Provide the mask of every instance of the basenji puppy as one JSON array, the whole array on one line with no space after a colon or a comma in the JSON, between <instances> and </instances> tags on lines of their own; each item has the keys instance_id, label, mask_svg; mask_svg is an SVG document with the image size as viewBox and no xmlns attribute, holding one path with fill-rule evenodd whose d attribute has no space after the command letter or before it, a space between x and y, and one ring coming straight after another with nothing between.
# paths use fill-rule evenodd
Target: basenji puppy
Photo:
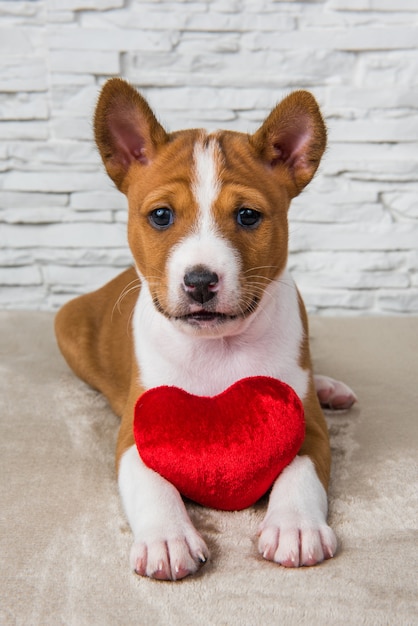
<instances>
[{"instance_id":1,"label":"basenji puppy","mask_svg":"<svg viewBox=\"0 0 418 626\"><path fill-rule=\"evenodd\" d=\"M225 131L187 130L168 134L156 119L145 99L128 82L115 78L104 84L95 113L95 139L109 176L129 200L128 238L136 268L127 270L99 290L69 302L57 313L56 332L60 349L75 373L106 396L121 421L116 454L120 494L134 537L130 564L138 574L159 579L177 580L197 571L209 556L207 545L189 518L183 499L174 486L143 463L134 442L132 425L135 403L144 390L161 385L174 385L196 395L214 396L241 378L257 375L275 377L291 386L303 402L307 434L298 455L273 484L265 517L258 530L260 555L286 567L314 565L336 554L337 540L327 521L327 489L330 472L330 451L327 428L318 397L326 404L345 409L355 401L354 393L342 383L312 374L306 313L300 295L286 268L288 248L288 210L291 199L299 194L315 174L326 145L326 129L314 97L304 90L290 94L274 109L254 135Z\"/></svg>"}]
</instances>

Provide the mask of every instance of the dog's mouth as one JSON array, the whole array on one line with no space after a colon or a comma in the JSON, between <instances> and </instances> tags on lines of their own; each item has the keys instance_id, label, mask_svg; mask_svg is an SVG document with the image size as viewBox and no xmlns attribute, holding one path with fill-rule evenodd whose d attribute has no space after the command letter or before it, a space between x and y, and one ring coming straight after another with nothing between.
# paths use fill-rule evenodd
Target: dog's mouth
<instances>
[{"instance_id":1,"label":"dog's mouth","mask_svg":"<svg viewBox=\"0 0 418 626\"><path fill-rule=\"evenodd\" d=\"M202 310L191 313L182 316L178 316L174 318L178 321L184 322L192 326L201 327L216 326L231 320L237 319L238 315L228 315L223 313L204 311L206 310Z\"/></svg>"},{"instance_id":2,"label":"dog's mouth","mask_svg":"<svg viewBox=\"0 0 418 626\"><path fill-rule=\"evenodd\" d=\"M171 314L164 308L156 297L153 298L154 305L159 312L172 321L179 322L197 329L204 329L215 328L227 323L237 320L247 318L256 310L259 303L259 298L255 296L247 307L240 309L235 313L228 313L216 311L211 311L203 308L179 314Z\"/></svg>"}]
</instances>

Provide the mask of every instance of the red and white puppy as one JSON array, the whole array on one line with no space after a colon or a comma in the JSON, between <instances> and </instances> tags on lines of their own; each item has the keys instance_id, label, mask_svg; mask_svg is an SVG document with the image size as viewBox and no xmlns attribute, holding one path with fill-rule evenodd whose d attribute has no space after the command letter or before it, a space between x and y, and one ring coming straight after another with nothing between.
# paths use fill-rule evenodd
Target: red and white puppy
<instances>
[{"instance_id":1,"label":"red and white puppy","mask_svg":"<svg viewBox=\"0 0 418 626\"><path fill-rule=\"evenodd\" d=\"M132 428L134 404L144 390L161 385L175 385L197 395L216 395L241 378L257 375L276 377L292 386L304 403L307 435L298 456L280 475L273 487L265 519L259 528L259 549L264 558L289 567L316 564L336 554L336 537L327 523L327 488L330 470L330 451L326 424L318 400L342 409L355 401L352 392L342 384L323 377L313 380L309 350L307 321L303 303L286 268L288 245L288 210L290 202L314 176L326 144L326 130L316 102L309 93L301 91L291 94L273 110L259 130L253 135L224 131L209 134L201 129L167 133L157 121L145 100L125 81L113 78L104 85L95 114L95 138L108 174L129 200L128 234L135 265L99 290L71 301L56 316L56 331L60 349L77 375L105 394L115 412L122 417L116 455L121 497L134 537L130 564L138 574L161 579L180 579L196 571L209 555L204 541L192 524L179 492L167 481L144 465L134 444Z\"/></svg>"}]
</instances>

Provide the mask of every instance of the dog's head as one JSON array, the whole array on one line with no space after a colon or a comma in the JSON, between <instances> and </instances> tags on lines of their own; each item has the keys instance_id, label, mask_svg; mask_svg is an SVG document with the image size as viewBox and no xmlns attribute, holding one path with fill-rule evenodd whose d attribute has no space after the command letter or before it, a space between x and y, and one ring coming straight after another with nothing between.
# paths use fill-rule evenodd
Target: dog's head
<instances>
[{"instance_id":1,"label":"dog's head","mask_svg":"<svg viewBox=\"0 0 418 626\"><path fill-rule=\"evenodd\" d=\"M225 335L238 333L244 321L256 313L266 289L283 271L286 264L288 245L287 212L291 199L300 193L314 175L326 145L326 130L316 102L309 92L299 91L288 96L272 111L258 131L253 136L224 130L209 134L202 130L187 130L168 134L158 122L146 101L127 82L113 78L105 84L98 102L95 117L95 136L106 170L119 189L127 195L129 204L128 237L139 275L149 289L154 305L159 312L186 330L204 335Z\"/></svg>"}]
</instances>

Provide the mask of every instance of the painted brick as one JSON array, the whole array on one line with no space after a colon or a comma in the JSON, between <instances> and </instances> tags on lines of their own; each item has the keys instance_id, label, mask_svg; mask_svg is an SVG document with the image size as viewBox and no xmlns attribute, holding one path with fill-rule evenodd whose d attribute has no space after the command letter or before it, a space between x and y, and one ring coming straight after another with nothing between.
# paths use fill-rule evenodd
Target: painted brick
<instances>
[{"instance_id":1,"label":"painted brick","mask_svg":"<svg viewBox=\"0 0 418 626\"><path fill-rule=\"evenodd\" d=\"M407 273L403 272L391 273L386 271L360 272L353 272L350 267L350 271L343 272L339 275L330 273L329 270L316 273L311 271L309 274L298 272L294 272L294 277L301 291L307 290L340 289L364 289L368 290L373 289L388 288L403 289L409 287L410 281Z\"/></svg>"},{"instance_id":2,"label":"painted brick","mask_svg":"<svg viewBox=\"0 0 418 626\"><path fill-rule=\"evenodd\" d=\"M402 11L411 12L416 11L416 4L415 0L335 0L329 0L327 3L330 9L334 9L348 11L368 10L377 11Z\"/></svg>"},{"instance_id":3,"label":"painted brick","mask_svg":"<svg viewBox=\"0 0 418 626\"><path fill-rule=\"evenodd\" d=\"M391 223L391 217L389 213L385 211L384 206L377 204L341 204L336 206L333 204L328 204L324 201L315 203L309 201L308 195L299 207L292 206L290 214L290 219L293 225L299 222L336 223L340 222L357 223L363 221L375 223Z\"/></svg>"},{"instance_id":4,"label":"painted brick","mask_svg":"<svg viewBox=\"0 0 418 626\"><path fill-rule=\"evenodd\" d=\"M16 56L29 55L36 53L42 45L43 33L41 29L28 29L24 27L15 28L11 27L9 28L0 28L0 55Z\"/></svg>"},{"instance_id":5,"label":"painted brick","mask_svg":"<svg viewBox=\"0 0 418 626\"><path fill-rule=\"evenodd\" d=\"M111 267L117 268L117 272L134 264L131 254L127 247L126 242L124 242L124 247L106 248L108 247L90 248L43 248L31 249L31 262L36 261L43 265L58 264L72 267L77 266L92 266L107 265ZM24 255L23 251L16 250L15 252Z\"/></svg>"},{"instance_id":6,"label":"painted brick","mask_svg":"<svg viewBox=\"0 0 418 626\"><path fill-rule=\"evenodd\" d=\"M18 209L14 208L2 211L0 211L0 220L9 224L50 224L56 222L64 223L69 222L93 222L108 223L113 222L114 217L111 211L103 211L103 210L79 212L71 211L56 207L32 209Z\"/></svg>"},{"instance_id":7,"label":"painted brick","mask_svg":"<svg viewBox=\"0 0 418 626\"><path fill-rule=\"evenodd\" d=\"M68 11L56 10L50 6L49 6L46 20L48 23L55 24L71 23L74 22L75 16L73 11Z\"/></svg>"},{"instance_id":8,"label":"painted brick","mask_svg":"<svg viewBox=\"0 0 418 626\"><path fill-rule=\"evenodd\" d=\"M411 158L404 157L396 159L395 153L392 159L387 158L379 158L383 155L377 155L370 159L362 157L357 159L357 161L348 159L344 160L335 159L326 161L321 171L327 176L335 176L342 175L349 179L362 180L382 181L386 183L400 182L411 183L418 180L418 153ZM358 144L356 143L356 149L358 152ZM414 143L414 148L416 151L416 144Z\"/></svg>"},{"instance_id":9,"label":"painted brick","mask_svg":"<svg viewBox=\"0 0 418 626\"><path fill-rule=\"evenodd\" d=\"M413 193L398 192L392 193L384 193L382 196L383 202L393 211L407 218L418 219L418 189Z\"/></svg>"},{"instance_id":10,"label":"painted brick","mask_svg":"<svg viewBox=\"0 0 418 626\"><path fill-rule=\"evenodd\" d=\"M127 213L127 200L125 196L115 189L111 188L106 192L103 185L103 191L99 192L88 192L72 193L70 199L70 207L78 211L104 210L106 209L113 210L122 209Z\"/></svg>"},{"instance_id":11,"label":"painted brick","mask_svg":"<svg viewBox=\"0 0 418 626\"><path fill-rule=\"evenodd\" d=\"M349 311L356 312L361 312L365 310L373 310L375 297L373 291L367 290L325 289L319 291L306 288L300 291L309 313L320 313L331 308L339 308L341 313Z\"/></svg>"},{"instance_id":12,"label":"painted brick","mask_svg":"<svg viewBox=\"0 0 418 626\"><path fill-rule=\"evenodd\" d=\"M411 275L411 271L418 267L418 254L410 251L398 252L400 251L350 251L335 250L331 251L313 251L291 252L289 259L289 269L295 273L304 273L308 276L312 273L324 272L329 273L332 268L338 278L348 271L353 272L370 272L375 271L386 272L390 275L395 271L401 270L406 271Z\"/></svg>"},{"instance_id":13,"label":"painted brick","mask_svg":"<svg viewBox=\"0 0 418 626\"><path fill-rule=\"evenodd\" d=\"M28 141L12 142L8 142L8 155L12 158L31 164L39 164L43 167L53 168L59 165L64 165L70 169L80 169L97 171L100 161L97 150L91 141L58 141L50 139L48 142Z\"/></svg>"},{"instance_id":14,"label":"painted brick","mask_svg":"<svg viewBox=\"0 0 418 626\"><path fill-rule=\"evenodd\" d=\"M116 276L118 272L112 267L94 265L96 266L81 267L79 266L75 267L49 264L41 269L46 286L53 286L57 290L70 286L79 287L82 289L86 288L92 290L104 284Z\"/></svg>"},{"instance_id":15,"label":"painted brick","mask_svg":"<svg viewBox=\"0 0 418 626\"><path fill-rule=\"evenodd\" d=\"M52 28L49 39L53 69L58 65L58 70L71 69L73 63L78 63L82 58L86 60L88 71L93 61L100 69L103 64L110 63L115 54L110 51L120 52L130 50L136 51L140 50L160 52L170 52L178 42L178 36L174 30L162 33L159 29L155 32L143 31L140 38L136 29L75 29L71 27L62 27L58 33ZM111 68L107 71L97 73L111 73ZM103 53L102 65L100 62L100 58ZM87 55L84 51L90 51ZM109 51L106 55L103 51ZM99 54L94 53L98 50Z\"/></svg>"},{"instance_id":16,"label":"painted brick","mask_svg":"<svg viewBox=\"0 0 418 626\"><path fill-rule=\"evenodd\" d=\"M359 84L367 84L368 88L372 87L380 89L384 85L397 87L402 86L411 89L416 88L418 84L418 59L416 51L404 50L398 51L388 51L384 54L380 54L373 53L365 55L361 55L358 61L356 73Z\"/></svg>"},{"instance_id":17,"label":"painted brick","mask_svg":"<svg viewBox=\"0 0 418 626\"><path fill-rule=\"evenodd\" d=\"M96 85L96 78L94 75L86 73L77 73L67 72L63 73L55 72L50 74L51 93L51 97L54 97L56 88L65 85L75 86Z\"/></svg>"},{"instance_id":18,"label":"painted brick","mask_svg":"<svg viewBox=\"0 0 418 626\"><path fill-rule=\"evenodd\" d=\"M190 112L190 108L194 109L202 107L202 103L206 103L205 110L208 111L219 110L219 108L233 110L245 108L253 109L268 108L272 105L270 93L253 88L227 88L223 89L221 95L216 87L204 88L198 90L185 86L183 87L173 87L165 90L149 88L143 90L143 93L149 102L155 109L172 111L179 110ZM285 89L275 95L280 99L286 95Z\"/></svg>"},{"instance_id":19,"label":"painted brick","mask_svg":"<svg viewBox=\"0 0 418 626\"><path fill-rule=\"evenodd\" d=\"M107 266L114 268L116 273L133 264L132 257L127 247L123 248L43 248L32 247L25 249L11 248L7 248L3 247L0 251L0 264L2 268L9 268L13 274L15 267L27 265L31 266L36 263L41 267L58 264L64 266L73 267L82 266L86 267Z\"/></svg>"},{"instance_id":20,"label":"painted brick","mask_svg":"<svg viewBox=\"0 0 418 626\"><path fill-rule=\"evenodd\" d=\"M125 228L118 224L74 223L67 224L29 225L2 225L0 233L0 246L15 248L37 247L54 248L81 248L85 247L102 248L109 248L113 247L120 248L126 245L126 237Z\"/></svg>"},{"instance_id":21,"label":"painted brick","mask_svg":"<svg viewBox=\"0 0 418 626\"><path fill-rule=\"evenodd\" d=\"M364 110L377 109L418 108L418 88L409 89L405 87L398 89L383 87L378 90L366 87L360 88L341 86L336 87L332 87L328 90L326 103L328 107L333 107L336 111L340 111L345 108L351 109L355 108Z\"/></svg>"},{"instance_id":22,"label":"painted brick","mask_svg":"<svg viewBox=\"0 0 418 626\"><path fill-rule=\"evenodd\" d=\"M0 121L0 139L5 140L28 139L39 140L48 138L48 127L46 121Z\"/></svg>"},{"instance_id":23,"label":"painted brick","mask_svg":"<svg viewBox=\"0 0 418 626\"><path fill-rule=\"evenodd\" d=\"M345 250L380 250L384 251L391 250L408 250L415 249L418 241L418 224L414 223L366 224L346 224L342 225L326 224L321 224L320 229L315 229L309 224L305 224L301 222L293 230L290 242L290 250L297 251L308 249L313 250L328 250L332 249Z\"/></svg>"},{"instance_id":24,"label":"painted brick","mask_svg":"<svg viewBox=\"0 0 418 626\"><path fill-rule=\"evenodd\" d=\"M418 54L415 23L418 16L417 0L320 0L316 1L226 0L189 1L177 0L41 0L35 1L0 2L0 306L23 308L55 308L73 296L99 284L133 261L126 243L127 202L106 176L93 141L92 115L100 87L108 77L120 73L142 89L167 129L196 126L254 132L278 100L293 89L310 89L321 105L329 130L329 146L317 176L304 194L294 200L290 213L290 267L298 279L309 310L323 314L418 313L418 125Z\"/></svg>"},{"instance_id":25,"label":"painted brick","mask_svg":"<svg viewBox=\"0 0 418 626\"><path fill-rule=\"evenodd\" d=\"M24 265L31 265L34 261L34 257L31 250L18 250L18 249L2 247L0 250L0 267L3 269L7 267L13 277L14 273L15 275L16 267Z\"/></svg>"},{"instance_id":26,"label":"painted brick","mask_svg":"<svg viewBox=\"0 0 418 626\"><path fill-rule=\"evenodd\" d=\"M196 5L192 11L188 3L182 7L178 5L164 11L160 5L151 3L138 3L133 5L132 12L120 11L112 11L101 14L87 13L81 17L81 23L86 28L110 28L114 26L119 28L163 31L168 30L175 30L199 32L214 32L219 33L225 31L241 33L255 30L266 31L289 30L295 28L296 21L295 17L283 14L278 11L270 14L251 13L247 11L231 11L218 12L212 11L208 14L203 5Z\"/></svg>"},{"instance_id":27,"label":"painted brick","mask_svg":"<svg viewBox=\"0 0 418 626\"><path fill-rule=\"evenodd\" d=\"M383 291L377 295L377 302L383 311L397 314L404 313L415 313L418 309L418 289L415 288L401 293L397 290L387 291Z\"/></svg>"},{"instance_id":28,"label":"painted brick","mask_svg":"<svg viewBox=\"0 0 418 626\"><path fill-rule=\"evenodd\" d=\"M49 192L45 193L39 193L15 191L4 191L0 190L0 209L20 209L54 207L59 207L66 206L69 200L67 195L63 194L57 194Z\"/></svg>"},{"instance_id":29,"label":"painted brick","mask_svg":"<svg viewBox=\"0 0 418 626\"><path fill-rule=\"evenodd\" d=\"M405 116L405 118L395 119L394 120L376 116L373 120L333 120L328 122L328 125L330 137L333 141L362 143L371 142L383 143L388 142L418 142L418 120L417 116Z\"/></svg>"},{"instance_id":30,"label":"painted brick","mask_svg":"<svg viewBox=\"0 0 418 626\"><path fill-rule=\"evenodd\" d=\"M121 223L125 225L127 225L128 219L128 212L126 211L116 211L114 214L114 220L119 223Z\"/></svg>"},{"instance_id":31,"label":"painted brick","mask_svg":"<svg viewBox=\"0 0 418 626\"><path fill-rule=\"evenodd\" d=\"M41 285L42 283L41 275L38 267L30 266L25 266L21 267L15 267L13 273L4 268L0 268L0 284L7 286L16 286L37 285Z\"/></svg>"},{"instance_id":32,"label":"painted brick","mask_svg":"<svg viewBox=\"0 0 418 626\"><path fill-rule=\"evenodd\" d=\"M0 183L1 181L1 173L8 171L9 167L9 161L4 161L0 160Z\"/></svg>"},{"instance_id":33,"label":"painted brick","mask_svg":"<svg viewBox=\"0 0 418 626\"><path fill-rule=\"evenodd\" d=\"M65 142L69 140L74 141L74 140L82 142L92 141L93 133L91 119L87 118L71 117L63 115L63 116L52 118L49 125L50 134L54 141L60 141Z\"/></svg>"},{"instance_id":34,"label":"painted brick","mask_svg":"<svg viewBox=\"0 0 418 626\"><path fill-rule=\"evenodd\" d=\"M12 2L4 0L0 4L0 16L8 18L8 19L15 18L15 21L24 22L30 17L30 23L38 23L37 18L41 19L41 17L45 20L45 2L41 0L37 2L26 1L22 0L15 0Z\"/></svg>"},{"instance_id":35,"label":"painted brick","mask_svg":"<svg viewBox=\"0 0 418 626\"><path fill-rule=\"evenodd\" d=\"M89 9L98 10L105 10L118 8L124 5L124 0L49 0L49 5L52 10L68 10L77 11Z\"/></svg>"},{"instance_id":36,"label":"painted brick","mask_svg":"<svg viewBox=\"0 0 418 626\"><path fill-rule=\"evenodd\" d=\"M53 72L89 73L101 75L107 75L116 74L120 71L119 58L119 53L115 51L101 50L101 52L91 51L87 54L83 51L77 50L53 51L49 53L50 67Z\"/></svg>"},{"instance_id":37,"label":"painted brick","mask_svg":"<svg viewBox=\"0 0 418 626\"><path fill-rule=\"evenodd\" d=\"M325 29L309 29L292 32L283 32L274 34L264 33L258 33L244 34L241 39L243 47L253 50L263 49L267 47L271 49L291 49L295 47L309 49L313 48L320 49L328 49L356 51L411 49L416 49L416 28L412 26L404 26L402 27L388 27L382 32L382 28L364 27L359 27L354 30L345 28Z\"/></svg>"},{"instance_id":38,"label":"painted brick","mask_svg":"<svg viewBox=\"0 0 418 626\"><path fill-rule=\"evenodd\" d=\"M61 117L71 116L84 118L89 115L92 116L98 93L97 85L93 84L82 86L70 83L65 85L56 85L51 96L51 106L55 113Z\"/></svg>"},{"instance_id":39,"label":"painted brick","mask_svg":"<svg viewBox=\"0 0 418 626\"><path fill-rule=\"evenodd\" d=\"M290 87L311 87L325 83L332 83L332 75L338 73L342 79L350 80L355 69L356 59L354 54L335 51L320 50L311 52L308 56L304 50L272 50L266 49L255 51L240 50L239 54L228 54L220 58L216 52L203 52L199 47L199 40L196 36L194 45L179 45L174 53L168 55L147 53L137 54L129 53L125 56L124 67L125 76L138 86L162 85L167 86L190 85L190 74L193 73L193 87L202 86L243 87L254 86L270 95L272 107L281 95L274 90L285 89L287 94ZM249 73L248 68L257 68Z\"/></svg>"},{"instance_id":40,"label":"painted brick","mask_svg":"<svg viewBox=\"0 0 418 626\"><path fill-rule=\"evenodd\" d=\"M47 99L45 94L19 94L0 94L0 118L3 120L22 120L47 119L49 114Z\"/></svg>"},{"instance_id":41,"label":"painted brick","mask_svg":"<svg viewBox=\"0 0 418 626\"><path fill-rule=\"evenodd\" d=\"M107 183L107 180L102 172L94 172L90 173L82 172L52 172L25 172L16 171L5 175L3 182L3 190L9 190L20 191L43 192L51 191L52 193L57 192L69 192L81 190L98 189L103 183Z\"/></svg>"},{"instance_id":42,"label":"painted brick","mask_svg":"<svg viewBox=\"0 0 418 626\"><path fill-rule=\"evenodd\" d=\"M329 11L319 14L316 12L303 11L298 21L300 29L315 28L355 28L359 26L378 27L383 27L400 25L404 25L407 21L407 17L404 12L390 11L392 12L379 12L365 11L347 12Z\"/></svg>"},{"instance_id":43,"label":"painted brick","mask_svg":"<svg viewBox=\"0 0 418 626\"><path fill-rule=\"evenodd\" d=\"M34 309L51 308L46 306L48 294L45 287L28 286L4 286L0 291L0 308L19 309Z\"/></svg>"},{"instance_id":44,"label":"painted brick","mask_svg":"<svg viewBox=\"0 0 418 626\"><path fill-rule=\"evenodd\" d=\"M189 20L191 15L195 15L200 8L196 5L192 10L177 5L173 11L168 7L165 11L160 4L152 3L142 3L132 5L132 11L118 10L99 13L85 13L80 16L80 22L83 28L87 29L106 30L108 32L114 29L144 31L153 30L158 31L187 30ZM206 17L205 7L202 6L201 9Z\"/></svg>"}]
</instances>

